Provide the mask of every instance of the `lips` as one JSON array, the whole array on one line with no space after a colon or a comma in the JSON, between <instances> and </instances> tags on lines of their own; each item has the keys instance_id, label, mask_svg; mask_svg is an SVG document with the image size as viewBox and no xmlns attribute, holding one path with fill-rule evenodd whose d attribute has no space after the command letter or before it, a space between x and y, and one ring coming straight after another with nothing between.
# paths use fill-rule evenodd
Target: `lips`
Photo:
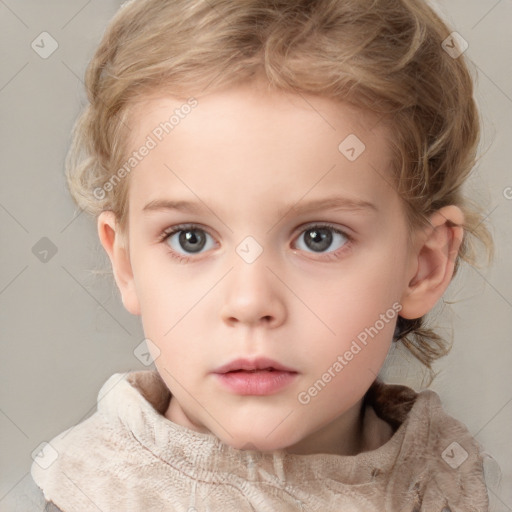
<instances>
[{"instance_id":1,"label":"lips","mask_svg":"<svg viewBox=\"0 0 512 512\"><path fill-rule=\"evenodd\" d=\"M297 371L269 358L261 357L254 359L238 358L214 370L213 373L222 374L230 372L248 372L252 373L265 371L270 372L277 371L284 372L297 373Z\"/></svg>"},{"instance_id":2,"label":"lips","mask_svg":"<svg viewBox=\"0 0 512 512\"><path fill-rule=\"evenodd\" d=\"M248 359L242 358L236 359L216 369L213 373L221 388L237 395L245 395L262 396L275 394L283 390L295 382L298 377L298 372L295 370L269 358L260 357L255 359Z\"/></svg>"}]
</instances>

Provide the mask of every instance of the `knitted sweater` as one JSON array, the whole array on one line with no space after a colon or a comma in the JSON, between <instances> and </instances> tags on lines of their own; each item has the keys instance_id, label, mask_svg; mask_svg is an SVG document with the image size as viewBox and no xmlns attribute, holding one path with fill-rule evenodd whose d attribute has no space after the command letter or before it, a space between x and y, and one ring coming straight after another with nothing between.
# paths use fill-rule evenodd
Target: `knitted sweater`
<instances>
[{"instance_id":1,"label":"knitted sweater","mask_svg":"<svg viewBox=\"0 0 512 512\"><path fill-rule=\"evenodd\" d=\"M366 394L364 428L370 433L382 419L390 425L391 438L376 449L346 456L325 453L306 455L291 454L283 450L268 452L235 449L223 443L212 434L200 433L170 421L164 416L171 394L157 372L152 370L113 374L99 391L97 411L93 415L55 437L32 464L31 473L35 482L43 491L49 510L68 512L156 511L195 512L219 511L226 512L265 511L426 512L488 512L488 496L484 478L482 452L463 424L443 412L438 394L428 390L417 393L408 387L384 384L377 379Z\"/></svg>"}]
</instances>

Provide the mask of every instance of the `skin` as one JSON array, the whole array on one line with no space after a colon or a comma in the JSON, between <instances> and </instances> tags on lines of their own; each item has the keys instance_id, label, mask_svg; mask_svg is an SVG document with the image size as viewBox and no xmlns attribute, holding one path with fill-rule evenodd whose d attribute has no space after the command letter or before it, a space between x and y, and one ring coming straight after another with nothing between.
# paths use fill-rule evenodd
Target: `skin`
<instances>
[{"instance_id":1,"label":"skin","mask_svg":"<svg viewBox=\"0 0 512 512\"><path fill-rule=\"evenodd\" d=\"M266 91L255 82L197 98L198 106L135 167L129 177L129 229L124 237L113 213L106 210L98 218L99 237L111 260L114 273L126 309L141 319L157 369L173 395L165 416L173 422L200 432L210 432L234 448L253 446L263 451L285 449L291 453L318 453L352 454L377 447L389 438L391 428L379 419L380 438L365 439L362 399L381 368L391 344L396 319L386 324L308 404L299 403L298 394L308 390L350 347L353 340L396 303L401 304L401 317L416 318L428 313L448 286L462 235L463 214L456 206L448 206L432 215L430 227L408 233L403 202L390 184L389 130L374 117L327 98ZM278 393L266 396L240 396L223 388L211 371L237 357L267 356L299 372L293 383ZM165 96L149 98L132 112L131 147L140 147L151 131L185 101ZM163 230L185 223L196 223L208 241L199 253L186 252L177 237L160 240ZM328 223L349 237L333 234L332 244L319 252L306 244L307 228ZM310 212L301 210L308 202L334 196L369 202L374 207L331 209L321 205ZM144 205L159 199L192 201L204 209L197 212L166 210L143 212ZM337 148L349 134L355 134L367 147L352 163ZM253 236L264 252L252 263L245 262L235 250L247 236ZM190 257L186 262L175 258L177 254Z\"/></svg>"}]
</instances>

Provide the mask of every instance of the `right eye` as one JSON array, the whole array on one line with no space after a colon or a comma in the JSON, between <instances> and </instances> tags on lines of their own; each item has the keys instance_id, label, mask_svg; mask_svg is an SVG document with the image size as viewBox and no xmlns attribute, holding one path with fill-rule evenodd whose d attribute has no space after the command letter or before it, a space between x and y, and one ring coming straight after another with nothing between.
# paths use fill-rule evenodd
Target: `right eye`
<instances>
[{"instance_id":1,"label":"right eye","mask_svg":"<svg viewBox=\"0 0 512 512\"><path fill-rule=\"evenodd\" d=\"M175 226L165 231L162 235L162 241L166 243L171 249L171 250L179 255L187 255L200 253L204 249L209 250L215 246L215 242L212 237L201 228L195 225L188 225L184 226Z\"/></svg>"}]
</instances>

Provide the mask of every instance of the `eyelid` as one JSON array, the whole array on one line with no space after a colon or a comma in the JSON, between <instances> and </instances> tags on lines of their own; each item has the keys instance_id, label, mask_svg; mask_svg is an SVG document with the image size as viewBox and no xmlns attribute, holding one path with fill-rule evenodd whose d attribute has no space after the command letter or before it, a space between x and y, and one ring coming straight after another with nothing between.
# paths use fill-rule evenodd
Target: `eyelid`
<instances>
[{"instance_id":1,"label":"eyelid","mask_svg":"<svg viewBox=\"0 0 512 512\"><path fill-rule=\"evenodd\" d=\"M209 235L213 238L217 238L210 231L210 229L200 224L196 223L183 223L181 224L177 224L164 229L158 236L158 242L162 242L167 238L178 232L187 230L188 229L192 230L194 229L198 229L203 231Z\"/></svg>"},{"instance_id":2,"label":"eyelid","mask_svg":"<svg viewBox=\"0 0 512 512\"><path fill-rule=\"evenodd\" d=\"M298 235L308 230L316 227L323 228L327 228L332 230L344 236L349 240L353 240L354 236L351 233L351 229L344 227L340 227L330 222L324 221L318 221L314 222L307 223L298 227L295 231Z\"/></svg>"}]
</instances>

